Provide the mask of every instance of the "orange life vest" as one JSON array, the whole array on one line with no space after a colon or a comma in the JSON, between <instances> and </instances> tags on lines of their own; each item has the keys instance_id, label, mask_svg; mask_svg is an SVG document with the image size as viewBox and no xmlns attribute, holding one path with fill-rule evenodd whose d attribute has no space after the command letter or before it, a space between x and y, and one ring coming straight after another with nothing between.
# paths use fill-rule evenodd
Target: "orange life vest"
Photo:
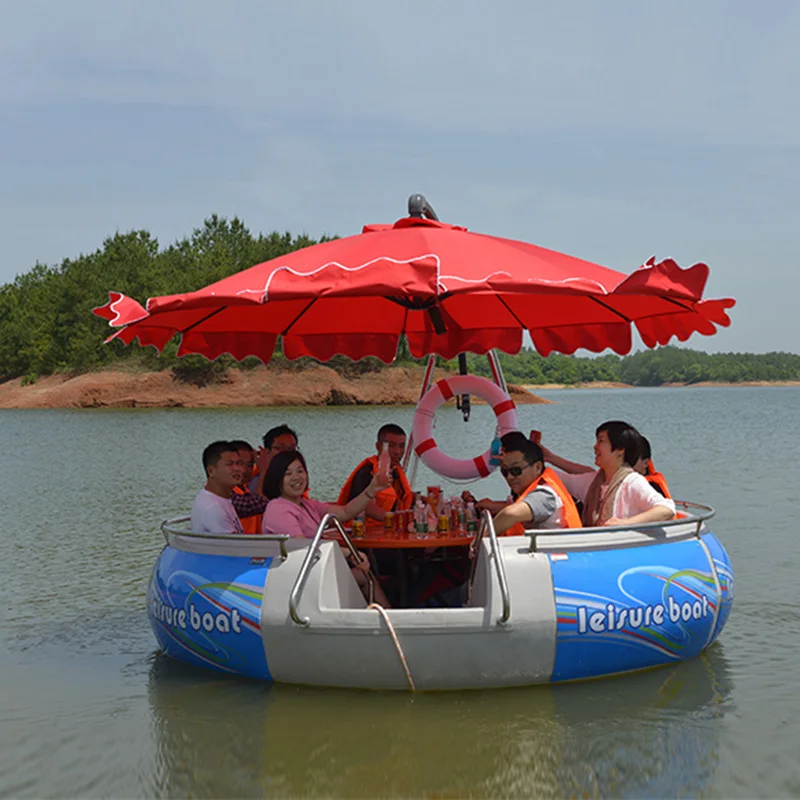
<instances>
[{"instance_id":1,"label":"orange life vest","mask_svg":"<svg viewBox=\"0 0 800 800\"><path fill-rule=\"evenodd\" d=\"M262 530L262 526L263 514L259 514L246 517L240 517L240 521L245 534L261 534ZM233 488L233 492L240 495L251 494L251 492L246 488L237 486Z\"/></svg>"},{"instance_id":2,"label":"orange life vest","mask_svg":"<svg viewBox=\"0 0 800 800\"><path fill-rule=\"evenodd\" d=\"M644 477L652 485L666 498L672 498L666 481L662 473L656 471L652 460L649 460L647 466L647 472Z\"/></svg>"},{"instance_id":3,"label":"orange life vest","mask_svg":"<svg viewBox=\"0 0 800 800\"><path fill-rule=\"evenodd\" d=\"M540 485L544 484L555 492L563 504L564 523L566 528L581 528L582 524L575 502L559 477L552 469L546 467L542 474L528 486L526 490L516 499L520 501ZM525 528L522 522L517 522L502 535L506 536L523 535Z\"/></svg>"},{"instance_id":4,"label":"orange life vest","mask_svg":"<svg viewBox=\"0 0 800 800\"><path fill-rule=\"evenodd\" d=\"M397 481L386 488L377 492L375 501L382 510L387 511L412 508L413 493L402 468L396 466ZM373 476L378 469L378 456L374 455L363 460L353 471L342 488L337 501L339 505L344 505L349 501L352 484L356 475L365 465L371 464ZM400 483L400 495L395 487L396 483Z\"/></svg>"}]
</instances>

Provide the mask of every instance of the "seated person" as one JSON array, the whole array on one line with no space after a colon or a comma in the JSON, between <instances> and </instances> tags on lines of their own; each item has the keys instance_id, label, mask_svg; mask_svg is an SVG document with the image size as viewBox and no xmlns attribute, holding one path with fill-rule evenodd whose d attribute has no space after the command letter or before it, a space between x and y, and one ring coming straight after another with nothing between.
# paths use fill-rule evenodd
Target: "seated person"
<instances>
[{"instance_id":1,"label":"seated person","mask_svg":"<svg viewBox=\"0 0 800 800\"><path fill-rule=\"evenodd\" d=\"M580 518L573 499L553 470L545 467L542 451L538 445L522 436L504 443L500 469L511 490L514 501L502 508L493 519L497 535L522 535L525 529L580 528Z\"/></svg>"},{"instance_id":2,"label":"seated person","mask_svg":"<svg viewBox=\"0 0 800 800\"><path fill-rule=\"evenodd\" d=\"M262 516L268 502L262 493L262 481L259 477L257 491L249 489L249 483L253 477L255 462L255 453L249 443L243 440L235 440L230 443L235 446L242 461L243 468L242 479L239 485L233 487L232 503L242 524L245 534L261 534Z\"/></svg>"},{"instance_id":3,"label":"seated person","mask_svg":"<svg viewBox=\"0 0 800 800\"><path fill-rule=\"evenodd\" d=\"M505 501L496 501L489 498L484 498L478 501L470 491L463 491L461 497L464 502L473 502L477 511L489 510L493 516L508 505L513 502L518 498L512 492ZM513 450L518 450L521 443L524 445L528 440L522 432L518 431L511 431L500 437L502 452L509 452Z\"/></svg>"},{"instance_id":4,"label":"seated person","mask_svg":"<svg viewBox=\"0 0 800 800\"><path fill-rule=\"evenodd\" d=\"M564 472L557 473L572 496L583 503L582 522L585 527L631 525L669 520L675 516L675 505L672 500L661 495L638 473L632 469L639 457L641 436L632 425L619 421L608 421L596 428L595 463L599 469L595 472L584 465L574 463L555 455L546 448L542 448L545 460Z\"/></svg>"},{"instance_id":5,"label":"seated person","mask_svg":"<svg viewBox=\"0 0 800 800\"><path fill-rule=\"evenodd\" d=\"M264 490L269 502L263 516L262 530L263 534L286 534L293 537L313 538L322 519L327 513L331 513L341 521L346 522L365 510L369 502L374 501L378 492L388 485L381 480L381 475L376 475L361 493L344 505L326 503L304 497L308 484L308 473L305 460L298 451L283 451L272 457L264 479ZM358 552L358 561L353 563L350 553L346 551L346 557L357 582L366 596L367 580L364 573L369 570L369 563L364 553ZM374 583L375 601L386 607L391 607L377 579Z\"/></svg>"},{"instance_id":6,"label":"seated person","mask_svg":"<svg viewBox=\"0 0 800 800\"><path fill-rule=\"evenodd\" d=\"M646 437L640 435L640 453L639 458L633 468L635 471L644 476L654 489L665 497L672 498L666 481L663 475L655 469L652 459L650 443Z\"/></svg>"},{"instance_id":7,"label":"seated person","mask_svg":"<svg viewBox=\"0 0 800 800\"><path fill-rule=\"evenodd\" d=\"M268 467L272 457L280 452L298 449L298 434L286 424L281 424L268 430L262 438L263 446L257 453L257 466L247 487L255 494L262 493L260 489L262 478Z\"/></svg>"},{"instance_id":8,"label":"seated person","mask_svg":"<svg viewBox=\"0 0 800 800\"><path fill-rule=\"evenodd\" d=\"M401 427L392 423L384 425L379 429L376 444L376 454L365 459L354 469L344 485L338 497L338 503L342 505L361 494L374 478L378 470L378 460L386 442L390 461L391 482L378 492L375 498L371 499L366 509L367 517L382 521L386 512L412 508L413 494L401 464L406 446L406 435Z\"/></svg>"},{"instance_id":9,"label":"seated person","mask_svg":"<svg viewBox=\"0 0 800 800\"><path fill-rule=\"evenodd\" d=\"M241 483L243 471L242 462L236 445L227 441L215 441L203 450L202 461L207 479L204 487L196 496L191 513L191 529L193 533L234 534L242 534L244 530L231 500L234 488Z\"/></svg>"}]
</instances>

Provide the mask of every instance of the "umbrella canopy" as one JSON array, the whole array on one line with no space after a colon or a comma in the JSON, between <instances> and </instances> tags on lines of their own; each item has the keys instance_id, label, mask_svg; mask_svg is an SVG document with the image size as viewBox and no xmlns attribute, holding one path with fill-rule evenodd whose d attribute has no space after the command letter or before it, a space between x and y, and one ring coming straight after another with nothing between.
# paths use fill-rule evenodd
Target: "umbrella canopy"
<instances>
[{"instance_id":1,"label":"umbrella canopy","mask_svg":"<svg viewBox=\"0 0 800 800\"><path fill-rule=\"evenodd\" d=\"M391 225L366 225L361 234L315 245L257 265L192 293L151 298L144 309L137 301L112 291L109 302L94 312L121 329L109 338L162 348L176 333L182 336L179 354L198 353L212 359L226 352L238 359L254 355L268 363L280 336L286 358L309 356L324 361L339 353L357 359L370 355L389 363L394 359L401 335L405 335L414 357L435 353L450 359L461 352L484 353L494 347L512 354L520 351L526 329L539 353L612 350L623 355L631 350L633 324L647 347L668 343L674 336L684 342L692 333L715 334L718 325L730 325L726 310L735 305L732 299L704 300L702 296L709 270L704 263L683 270L673 260L649 261L629 275L599 265L527 243L469 232L464 228L425 218L407 217Z\"/></svg>"}]
</instances>

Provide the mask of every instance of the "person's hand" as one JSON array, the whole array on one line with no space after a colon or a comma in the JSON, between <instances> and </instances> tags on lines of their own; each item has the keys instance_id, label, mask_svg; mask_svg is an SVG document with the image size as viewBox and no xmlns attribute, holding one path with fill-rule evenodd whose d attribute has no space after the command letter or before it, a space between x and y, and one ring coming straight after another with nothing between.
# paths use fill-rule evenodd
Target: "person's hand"
<instances>
[{"instance_id":1,"label":"person's hand","mask_svg":"<svg viewBox=\"0 0 800 800\"><path fill-rule=\"evenodd\" d=\"M494 507L498 504L490 498L484 498L474 502L476 510L481 511L488 509L490 512L494 513Z\"/></svg>"},{"instance_id":2,"label":"person's hand","mask_svg":"<svg viewBox=\"0 0 800 800\"><path fill-rule=\"evenodd\" d=\"M269 450L264 448L263 446L259 446L257 452L256 459L258 466L260 474L264 474L267 470L269 459Z\"/></svg>"},{"instance_id":3,"label":"person's hand","mask_svg":"<svg viewBox=\"0 0 800 800\"><path fill-rule=\"evenodd\" d=\"M625 520L614 517L610 517L603 525L607 527L623 525L625 522Z\"/></svg>"},{"instance_id":4,"label":"person's hand","mask_svg":"<svg viewBox=\"0 0 800 800\"><path fill-rule=\"evenodd\" d=\"M529 438L531 442L541 445L541 441L542 437L541 431L534 429L530 431Z\"/></svg>"},{"instance_id":5,"label":"person's hand","mask_svg":"<svg viewBox=\"0 0 800 800\"><path fill-rule=\"evenodd\" d=\"M354 558L351 555L351 563L352 567L364 573L368 572L370 568L369 562L365 554L357 550Z\"/></svg>"},{"instance_id":6,"label":"person's hand","mask_svg":"<svg viewBox=\"0 0 800 800\"><path fill-rule=\"evenodd\" d=\"M376 472L366 490L368 496L374 496L379 491L386 488L391 485L391 476L381 472Z\"/></svg>"}]
</instances>

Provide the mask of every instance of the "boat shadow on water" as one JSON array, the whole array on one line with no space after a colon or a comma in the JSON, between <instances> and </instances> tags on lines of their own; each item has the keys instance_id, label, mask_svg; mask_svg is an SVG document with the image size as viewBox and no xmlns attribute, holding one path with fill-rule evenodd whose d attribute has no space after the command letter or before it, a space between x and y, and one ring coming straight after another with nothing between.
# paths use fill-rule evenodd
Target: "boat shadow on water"
<instances>
[{"instance_id":1,"label":"boat shadow on water","mask_svg":"<svg viewBox=\"0 0 800 800\"><path fill-rule=\"evenodd\" d=\"M712 785L718 762L721 720L731 708L732 681L722 645L717 644L697 658L632 675L580 683L499 690L411 694L288 686L215 675L157 653L148 680L156 763L147 792L159 796L263 796L267 795L390 796L668 796L705 794Z\"/></svg>"}]
</instances>

